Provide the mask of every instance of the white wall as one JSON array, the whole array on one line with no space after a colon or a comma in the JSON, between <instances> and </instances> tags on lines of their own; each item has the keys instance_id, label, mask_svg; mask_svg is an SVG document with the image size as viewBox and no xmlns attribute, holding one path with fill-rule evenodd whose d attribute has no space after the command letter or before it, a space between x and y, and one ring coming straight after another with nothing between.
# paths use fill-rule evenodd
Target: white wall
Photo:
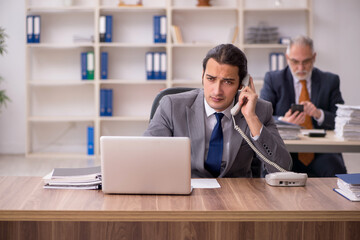
<instances>
[{"instance_id":1,"label":"white wall","mask_svg":"<svg viewBox=\"0 0 360 240\"><path fill-rule=\"evenodd\" d=\"M356 0L313 0L314 20L314 28L313 37L318 55L316 65L321 69L339 74L341 79L341 90L346 103L354 105L360 105L360 98L358 92L360 88L360 80L358 76L358 68L360 68L360 29L359 25L360 21L360 1ZM26 124L25 119L26 114L25 101L25 16L24 4L25 0L11 0L13 1L0 0L0 26L5 27L6 31L9 36L7 41L8 49L8 53L4 56L0 57L0 75L4 78L6 82L1 84L0 88L5 88L12 101L0 114L0 153L25 153Z\"/></svg>"},{"instance_id":2,"label":"white wall","mask_svg":"<svg viewBox=\"0 0 360 240\"><path fill-rule=\"evenodd\" d=\"M6 89L6 93L11 99L6 108L1 110L0 115L0 153L25 153L26 124L25 117L26 117L25 96L25 18L25 0L14 0L12 1L0 0L0 26L4 27L8 36L6 40L7 52L4 56L0 56L0 74L5 81L0 84L0 89Z\"/></svg>"}]
</instances>

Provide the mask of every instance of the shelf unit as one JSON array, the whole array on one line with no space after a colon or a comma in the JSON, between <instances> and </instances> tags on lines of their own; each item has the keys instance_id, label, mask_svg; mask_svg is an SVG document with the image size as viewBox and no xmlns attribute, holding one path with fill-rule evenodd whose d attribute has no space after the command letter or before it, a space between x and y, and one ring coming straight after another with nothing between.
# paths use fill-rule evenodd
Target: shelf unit
<instances>
[{"instance_id":1,"label":"shelf unit","mask_svg":"<svg viewBox=\"0 0 360 240\"><path fill-rule=\"evenodd\" d=\"M27 136L26 157L77 157L88 158L99 157L99 137L105 135L141 135L148 125L151 106L153 100L159 91L165 88L178 86L201 87L202 60L208 50L218 44L230 42L232 29L238 28L238 38L234 44L245 51L248 58L250 74L254 77L257 91L261 90L263 77L268 68L268 54L273 51L285 52L285 46L280 44L247 44L245 40L247 28L255 25L262 20L279 27L280 35L292 37L299 34L312 35L312 5L311 0L294 1L290 0L275 1L265 0L213 0L210 7L196 7L196 1L166 0L143 0L143 7L117 7L118 0L73 0L72 6L64 6L64 0L26 0L25 15L41 15L41 44L26 44ZM162 51L167 53L167 80L146 80L145 67L145 53L149 51ZM167 15L167 43L153 44L153 15ZM81 69L80 54L85 51L94 51L95 69L94 80L81 80ZM100 95L100 88L113 88L113 117L103 117L99 115ZM113 42L108 43L99 42L99 19L100 15L113 15ZM100 55L103 50L109 53L108 80L100 80ZM87 156L87 143L86 126L94 126L95 156ZM180 26L184 40L182 44L173 43L169 29L172 25ZM94 36L94 42L73 43L73 35ZM274 6L275 2L280 2L282 6ZM137 1L124 1L129 4Z\"/></svg>"}]
</instances>

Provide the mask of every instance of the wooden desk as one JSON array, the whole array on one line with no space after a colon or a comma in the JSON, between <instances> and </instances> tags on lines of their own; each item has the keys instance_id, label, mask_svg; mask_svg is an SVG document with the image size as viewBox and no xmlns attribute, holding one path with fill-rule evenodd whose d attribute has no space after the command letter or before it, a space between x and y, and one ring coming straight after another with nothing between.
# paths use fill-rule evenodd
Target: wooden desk
<instances>
[{"instance_id":1,"label":"wooden desk","mask_svg":"<svg viewBox=\"0 0 360 240\"><path fill-rule=\"evenodd\" d=\"M327 135L322 138L311 137L300 135L300 140L284 140L286 147L289 152L316 152L320 153L343 152L360 152L360 141L346 141L336 138L333 131L327 131Z\"/></svg>"},{"instance_id":2,"label":"wooden desk","mask_svg":"<svg viewBox=\"0 0 360 240\"><path fill-rule=\"evenodd\" d=\"M99 190L57 190L43 189L41 177L0 177L0 239L7 239L157 239L292 239L360 239L360 202L350 202L332 190L336 185L336 178L318 178L309 179L306 187L297 187L289 188L268 186L263 179L218 179L222 187L218 189L195 189L190 196L140 195L105 195Z\"/></svg>"}]
</instances>

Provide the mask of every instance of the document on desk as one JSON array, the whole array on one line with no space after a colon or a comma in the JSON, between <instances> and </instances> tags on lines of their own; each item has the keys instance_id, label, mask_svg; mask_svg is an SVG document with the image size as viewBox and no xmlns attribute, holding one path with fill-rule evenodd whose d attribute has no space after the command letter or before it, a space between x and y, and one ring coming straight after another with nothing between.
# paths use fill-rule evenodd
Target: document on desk
<instances>
[{"instance_id":1,"label":"document on desk","mask_svg":"<svg viewBox=\"0 0 360 240\"><path fill-rule=\"evenodd\" d=\"M191 184L192 188L219 188L221 187L217 180L215 179L191 179Z\"/></svg>"}]
</instances>

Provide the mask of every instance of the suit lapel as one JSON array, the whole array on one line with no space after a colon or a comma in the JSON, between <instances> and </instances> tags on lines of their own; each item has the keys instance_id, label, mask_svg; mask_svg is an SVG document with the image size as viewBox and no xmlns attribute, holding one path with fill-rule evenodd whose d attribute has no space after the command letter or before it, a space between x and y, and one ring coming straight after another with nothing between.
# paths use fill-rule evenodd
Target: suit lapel
<instances>
[{"instance_id":1,"label":"suit lapel","mask_svg":"<svg viewBox=\"0 0 360 240\"><path fill-rule=\"evenodd\" d=\"M314 67L312 72L311 83L311 102L316 106L317 106L318 98L318 94L320 91L320 83L319 79L317 75L317 72Z\"/></svg>"},{"instance_id":2,"label":"suit lapel","mask_svg":"<svg viewBox=\"0 0 360 240\"><path fill-rule=\"evenodd\" d=\"M288 96L290 101L290 105L292 103L296 103L295 95L294 82L293 77L291 73L291 71L289 67L287 67L286 76L287 82L289 85L289 87L285 89L288 89L289 90L289 94Z\"/></svg>"},{"instance_id":3,"label":"suit lapel","mask_svg":"<svg viewBox=\"0 0 360 240\"><path fill-rule=\"evenodd\" d=\"M204 95L201 89L192 106L186 109L188 130L191 141L191 145L196 156L198 156L194 159L204 159L205 153L205 125L204 121L205 117L204 108ZM204 161L192 162L195 164L195 168L200 169L204 168Z\"/></svg>"},{"instance_id":4,"label":"suit lapel","mask_svg":"<svg viewBox=\"0 0 360 240\"><path fill-rule=\"evenodd\" d=\"M221 175L223 175L228 172L231 167L232 167L236 157L240 149L243 139L239 133L234 129L233 128L231 132L230 130L230 140L231 142L229 152L229 158L227 161L226 167L225 168ZM240 111L234 118L236 123L244 132L246 131L248 127L244 118L244 117ZM235 103L233 104L236 104L238 100L239 95L238 93L235 97ZM231 118L231 122L233 121ZM233 122L232 125L233 127Z\"/></svg>"}]
</instances>

